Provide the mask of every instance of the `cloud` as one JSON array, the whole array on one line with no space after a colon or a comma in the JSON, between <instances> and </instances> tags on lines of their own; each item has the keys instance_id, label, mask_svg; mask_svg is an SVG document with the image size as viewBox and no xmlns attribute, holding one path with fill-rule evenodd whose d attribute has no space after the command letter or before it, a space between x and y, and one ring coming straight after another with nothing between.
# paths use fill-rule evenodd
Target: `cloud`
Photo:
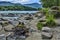
<instances>
[{"instance_id":1,"label":"cloud","mask_svg":"<svg viewBox=\"0 0 60 40\"><path fill-rule=\"evenodd\" d=\"M30 0L20 0L20 2L28 2Z\"/></svg>"},{"instance_id":2,"label":"cloud","mask_svg":"<svg viewBox=\"0 0 60 40\"><path fill-rule=\"evenodd\" d=\"M8 1L13 3L17 3L26 4L35 3L39 3L39 0L0 0L1 1Z\"/></svg>"},{"instance_id":3,"label":"cloud","mask_svg":"<svg viewBox=\"0 0 60 40\"><path fill-rule=\"evenodd\" d=\"M22 3L29 2L29 0L14 0L11 2L16 3Z\"/></svg>"},{"instance_id":4,"label":"cloud","mask_svg":"<svg viewBox=\"0 0 60 40\"><path fill-rule=\"evenodd\" d=\"M0 0L1 1L13 1L11 0Z\"/></svg>"}]
</instances>

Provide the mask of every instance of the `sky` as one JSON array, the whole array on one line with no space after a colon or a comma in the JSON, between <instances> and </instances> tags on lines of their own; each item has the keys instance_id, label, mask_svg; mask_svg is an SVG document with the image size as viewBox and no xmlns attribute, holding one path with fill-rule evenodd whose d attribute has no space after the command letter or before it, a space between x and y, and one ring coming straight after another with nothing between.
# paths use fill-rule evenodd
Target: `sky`
<instances>
[{"instance_id":1,"label":"sky","mask_svg":"<svg viewBox=\"0 0 60 40\"><path fill-rule=\"evenodd\" d=\"M40 2L39 2L40 0L0 0L1 1L8 1L13 3L17 3L26 4L35 3L39 3L40 4Z\"/></svg>"}]
</instances>

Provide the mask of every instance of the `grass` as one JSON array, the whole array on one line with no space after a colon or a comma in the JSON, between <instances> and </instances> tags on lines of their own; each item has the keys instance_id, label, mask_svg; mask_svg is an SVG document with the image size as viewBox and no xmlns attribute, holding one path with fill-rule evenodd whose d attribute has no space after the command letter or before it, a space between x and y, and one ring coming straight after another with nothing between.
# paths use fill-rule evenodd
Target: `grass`
<instances>
[{"instance_id":1,"label":"grass","mask_svg":"<svg viewBox=\"0 0 60 40\"><path fill-rule=\"evenodd\" d=\"M46 24L49 28L50 27L56 26L55 18L53 13L49 12L46 13L46 17L47 21L46 19Z\"/></svg>"}]
</instances>

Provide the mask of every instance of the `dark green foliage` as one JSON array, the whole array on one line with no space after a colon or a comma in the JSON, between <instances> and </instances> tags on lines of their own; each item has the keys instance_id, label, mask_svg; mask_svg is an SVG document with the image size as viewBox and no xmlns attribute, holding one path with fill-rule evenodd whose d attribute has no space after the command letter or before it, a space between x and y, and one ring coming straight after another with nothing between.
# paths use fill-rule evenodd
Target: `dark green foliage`
<instances>
[{"instance_id":1,"label":"dark green foliage","mask_svg":"<svg viewBox=\"0 0 60 40\"><path fill-rule=\"evenodd\" d=\"M60 0L41 0L41 1L43 5L43 7L47 7L58 6L60 5Z\"/></svg>"},{"instance_id":2,"label":"dark green foliage","mask_svg":"<svg viewBox=\"0 0 60 40\"><path fill-rule=\"evenodd\" d=\"M56 25L56 24L54 20L50 20L46 22L46 25L50 27L52 27Z\"/></svg>"},{"instance_id":3,"label":"dark green foliage","mask_svg":"<svg viewBox=\"0 0 60 40\"><path fill-rule=\"evenodd\" d=\"M47 18L46 23L46 25L50 27L56 26L56 23L54 19L54 15L52 14L46 13L49 15L46 15L46 20Z\"/></svg>"},{"instance_id":4,"label":"dark green foliage","mask_svg":"<svg viewBox=\"0 0 60 40\"><path fill-rule=\"evenodd\" d=\"M49 12L49 8L42 8L42 12L45 14Z\"/></svg>"}]
</instances>

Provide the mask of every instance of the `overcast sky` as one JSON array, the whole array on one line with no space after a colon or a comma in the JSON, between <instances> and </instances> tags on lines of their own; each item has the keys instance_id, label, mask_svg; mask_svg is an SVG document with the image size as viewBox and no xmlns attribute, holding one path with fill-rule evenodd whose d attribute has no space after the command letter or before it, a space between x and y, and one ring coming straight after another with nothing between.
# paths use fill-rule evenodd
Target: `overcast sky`
<instances>
[{"instance_id":1,"label":"overcast sky","mask_svg":"<svg viewBox=\"0 0 60 40\"><path fill-rule=\"evenodd\" d=\"M0 0L1 1L9 1L13 3L18 3L25 4L36 3L41 3L39 1L41 0Z\"/></svg>"}]
</instances>

